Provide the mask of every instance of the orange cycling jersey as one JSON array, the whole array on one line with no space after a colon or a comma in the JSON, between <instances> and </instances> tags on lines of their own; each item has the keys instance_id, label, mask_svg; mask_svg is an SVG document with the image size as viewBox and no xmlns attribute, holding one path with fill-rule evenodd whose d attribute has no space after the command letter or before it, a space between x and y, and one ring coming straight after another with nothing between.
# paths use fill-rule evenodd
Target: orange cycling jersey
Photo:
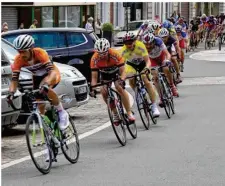
<instances>
[{"instance_id":1,"label":"orange cycling jersey","mask_svg":"<svg viewBox=\"0 0 225 186\"><path fill-rule=\"evenodd\" d=\"M123 65L124 65L125 62L123 57L115 50L110 48L108 51L108 59L102 59L97 52L95 52L91 59L90 66L91 69L94 70L102 69L111 67L115 67L115 66L119 67Z\"/></svg>"},{"instance_id":2,"label":"orange cycling jersey","mask_svg":"<svg viewBox=\"0 0 225 186\"><path fill-rule=\"evenodd\" d=\"M40 48L35 48L31 51L33 51L33 58L31 61L27 61L22 58L20 54L18 54L15 58L14 62L11 66L13 74L12 80L18 80L20 71L22 67L32 72L33 75L36 76L43 77L47 75L49 71L54 70L57 72L57 82L61 81L60 80L60 73L58 69L50 60L48 55L46 51Z\"/></svg>"}]
</instances>

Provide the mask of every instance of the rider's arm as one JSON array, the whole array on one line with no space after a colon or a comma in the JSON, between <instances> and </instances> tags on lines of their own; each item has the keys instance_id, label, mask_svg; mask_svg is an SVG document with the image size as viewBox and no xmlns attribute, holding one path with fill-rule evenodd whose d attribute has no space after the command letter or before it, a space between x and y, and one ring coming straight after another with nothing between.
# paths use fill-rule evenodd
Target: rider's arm
<instances>
[{"instance_id":1,"label":"rider's arm","mask_svg":"<svg viewBox=\"0 0 225 186\"><path fill-rule=\"evenodd\" d=\"M20 74L20 69L22 68L22 64L21 66L22 62L20 60L19 56L16 56L16 57L13 64L11 65L12 73L12 80L9 87L9 92L11 92L15 93L17 89L18 85L19 76Z\"/></svg>"},{"instance_id":2,"label":"rider's arm","mask_svg":"<svg viewBox=\"0 0 225 186\"><path fill-rule=\"evenodd\" d=\"M176 44L174 43L175 48L178 54L179 58L181 58L181 54L180 56L181 53L181 50L178 44L177 45L177 41Z\"/></svg>"},{"instance_id":3,"label":"rider's arm","mask_svg":"<svg viewBox=\"0 0 225 186\"><path fill-rule=\"evenodd\" d=\"M92 76L91 81L91 86L93 86L97 84L98 76L98 72L99 68L97 66L97 57L96 59L97 54L95 53L94 53L91 59L90 63L91 73L91 78Z\"/></svg>"},{"instance_id":4,"label":"rider's arm","mask_svg":"<svg viewBox=\"0 0 225 186\"><path fill-rule=\"evenodd\" d=\"M164 49L163 52L165 53L166 57L165 57L167 61L168 59L170 61L171 60L171 56L167 49Z\"/></svg>"},{"instance_id":5,"label":"rider's arm","mask_svg":"<svg viewBox=\"0 0 225 186\"><path fill-rule=\"evenodd\" d=\"M49 57L47 52L45 50L41 49L40 48L39 55L36 56L36 60L40 61L40 63L43 63L47 72L48 72L48 76L45 78L44 79L41 83L41 84L46 83L49 85L51 85L51 82L55 80L55 79L58 75L58 71L54 68L56 68L51 61Z\"/></svg>"},{"instance_id":6,"label":"rider's arm","mask_svg":"<svg viewBox=\"0 0 225 186\"><path fill-rule=\"evenodd\" d=\"M148 55L146 56L143 57L143 58L146 63L146 68L149 68L149 70L151 66L151 62Z\"/></svg>"}]
</instances>

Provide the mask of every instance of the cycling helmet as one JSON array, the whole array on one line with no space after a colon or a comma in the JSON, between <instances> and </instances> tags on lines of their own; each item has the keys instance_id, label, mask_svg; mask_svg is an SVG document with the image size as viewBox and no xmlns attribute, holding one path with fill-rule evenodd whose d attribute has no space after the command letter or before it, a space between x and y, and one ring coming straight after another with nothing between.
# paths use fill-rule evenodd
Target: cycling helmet
<instances>
[{"instance_id":1,"label":"cycling helmet","mask_svg":"<svg viewBox=\"0 0 225 186\"><path fill-rule=\"evenodd\" d=\"M154 22L155 23L151 23L153 24L151 25L153 29L153 30L157 30L160 26L158 23Z\"/></svg>"},{"instance_id":2,"label":"cycling helmet","mask_svg":"<svg viewBox=\"0 0 225 186\"><path fill-rule=\"evenodd\" d=\"M168 21L167 20L163 22L162 27L166 28L167 30L170 26L170 25Z\"/></svg>"},{"instance_id":3,"label":"cycling helmet","mask_svg":"<svg viewBox=\"0 0 225 186\"><path fill-rule=\"evenodd\" d=\"M206 18L207 17L206 14L202 14L201 18Z\"/></svg>"},{"instance_id":4,"label":"cycling helmet","mask_svg":"<svg viewBox=\"0 0 225 186\"><path fill-rule=\"evenodd\" d=\"M143 35L144 35L148 33L154 33L154 29L153 29L151 24L150 23L144 32Z\"/></svg>"},{"instance_id":5,"label":"cycling helmet","mask_svg":"<svg viewBox=\"0 0 225 186\"><path fill-rule=\"evenodd\" d=\"M146 33L143 37L142 39L143 43L146 43L144 44L148 43L152 43L154 41L155 37L152 33Z\"/></svg>"},{"instance_id":6,"label":"cycling helmet","mask_svg":"<svg viewBox=\"0 0 225 186\"><path fill-rule=\"evenodd\" d=\"M169 32L166 28L162 28L159 32L158 36L162 38L168 36L169 36Z\"/></svg>"},{"instance_id":7,"label":"cycling helmet","mask_svg":"<svg viewBox=\"0 0 225 186\"><path fill-rule=\"evenodd\" d=\"M13 43L14 47L18 50L26 50L31 48L34 44L34 40L32 36L26 34L24 35L20 35L15 39Z\"/></svg>"},{"instance_id":8,"label":"cycling helmet","mask_svg":"<svg viewBox=\"0 0 225 186\"><path fill-rule=\"evenodd\" d=\"M104 38L99 38L101 39L98 39L95 43L94 47L95 49L98 53L102 53L107 52L110 47L109 41L108 40Z\"/></svg>"},{"instance_id":9,"label":"cycling helmet","mask_svg":"<svg viewBox=\"0 0 225 186\"><path fill-rule=\"evenodd\" d=\"M134 41L136 38L136 36L131 32L129 32L125 34L123 38L123 42L130 41Z\"/></svg>"},{"instance_id":10,"label":"cycling helmet","mask_svg":"<svg viewBox=\"0 0 225 186\"><path fill-rule=\"evenodd\" d=\"M148 25L149 23L148 19L147 21L146 19L143 23L143 25Z\"/></svg>"},{"instance_id":11,"label":"cycling helmet","mask_svg":"<svg viewBox=\"0 0 225 186\"><path fill-rule=\"evenodd\" d=\"M178 33L182 31L182 26L181 25L177 25L175 28L176 32L178 32Z\"/></svg>"}]
</instances>

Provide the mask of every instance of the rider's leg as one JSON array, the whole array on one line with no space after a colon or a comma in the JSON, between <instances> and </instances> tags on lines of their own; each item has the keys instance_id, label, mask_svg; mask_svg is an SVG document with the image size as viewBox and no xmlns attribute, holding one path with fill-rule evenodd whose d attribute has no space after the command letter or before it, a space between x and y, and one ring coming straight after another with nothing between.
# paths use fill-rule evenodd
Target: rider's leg
<instances>
[{"instance_id":1,"label":"rider's leg","mask_svg":"<svg viewBox=\"0 0 225 186\"><path fill-rule=\"evenodd\" d=\"M121 87L121 84L120 86L117 80L115 83L115 87L117 91L120 95L124 106L126 111L127 111L127 113L129 120L130 120L134 121L135 119L131 110L131 108L129 96L127 91Z\"/></svg>"},{"instance_id":2,"label":"rider's leg","mask_svg":"<svg viewBox=\"0 0 225 186\"><path fill-rule=\"evenodd\" d=\"M152 102L153 114L154 117L158 117L160 114L160 113L157 107L156 102L157 94L156 96L156 91L153 85L149 80L146 75L142 75L142 78L148 92L151 102Z\"/></svg>"},{"instance_id":3,"label":"rider's leg","mask_svg":"<svg viewBox=\"0 0 225 186\"><path fill-rule=\"evenodd\" d=\"M51 82L48 81L50 77L48 76L43 79L40 84L40 86L45 85L43 84L47 83L49 87L47 94L48 97L51 101L52 105L58 110L59 116L59 126L61 130L63 130L67 128L69 124L69 116L67 112L64 109L61 102L60 101L57 94L56 93L53 89L60 81L60 76L57 72L53 72L55 73L50 74L51 78ZM40 105L41 112L45 111L44 110L44 106L42 105Z\"/></svg>"},{"instance_id":4,"label":"rider's leg","mask_svg":"<svg viewBox=\"0 0 225 186\"><path fill-rule=\"evenodd\" d=\"M174 84L173 80L173 76L168 67L164 67L163 70L163 71L165 74L169 82L173 95L174 96L178 96L178 92L176 86Z\"/></svg>"},{"instance_id":5,"label":"rider's leg","mask_svg":"<svg viewBox=\"0 0 225 186\"><path fill-rule=\"evenodd\" d=\"M173 64L177 74L177 83L181 83L182 81L180 73L180 70L179 65L177 60L177 56L175 52L172 52L171 55L171 60Z\"/></svg>"}]
</instances>

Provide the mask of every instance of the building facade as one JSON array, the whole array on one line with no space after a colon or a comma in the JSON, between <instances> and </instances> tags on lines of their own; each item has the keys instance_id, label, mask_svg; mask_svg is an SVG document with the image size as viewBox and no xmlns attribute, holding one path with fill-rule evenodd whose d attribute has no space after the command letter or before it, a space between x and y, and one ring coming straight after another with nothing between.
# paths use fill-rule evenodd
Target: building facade
<instances>
[{"instance_id":1,"label":"building facade","mask_svg":"<svg viewBox=\"0 0 225 186\"><path fill-rule=\"evenodd\" d=\"M14 2L12 3L2 3L2 10L1 14L2 18L2 23L7 22L9 26L9 30L18 29L20 23L24 23L25 28L29 28L32 23L33 19L37 19L38 23L37 28L42 27L40 28L47 27L83 27L86 22L88 17L90 16L94 17L95 11L95 7L96 3L89 2L85 3L78 2L72 3L73 2L66 3L58 2L52 3L54 2L48 3L43 2L21 3Z\"/></svg>"}]
</instances>

